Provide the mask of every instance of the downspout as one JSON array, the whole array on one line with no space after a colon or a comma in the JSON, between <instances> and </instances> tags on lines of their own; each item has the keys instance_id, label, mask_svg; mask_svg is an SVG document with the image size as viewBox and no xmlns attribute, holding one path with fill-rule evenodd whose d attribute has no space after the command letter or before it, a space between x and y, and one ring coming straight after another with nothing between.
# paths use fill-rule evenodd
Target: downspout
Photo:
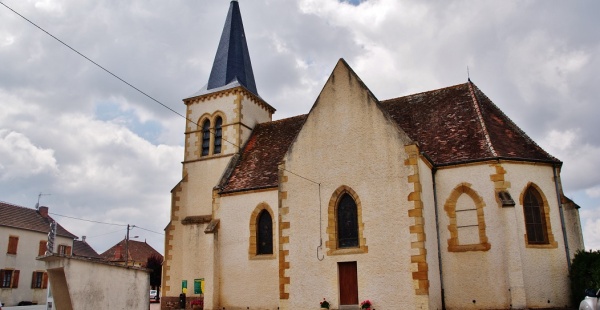
<instances>
[{"instance_id":1,"label":"downspout","mask_svg":"<svg viewBox=\"0 0 600 310\"><path fill-rule=\"evenodd\" d=\"M445 294L443 277L443 273L441 251L440 231L439 224L438 206L437 193L437 189L435 176L437 171L437 167L433 166L431 171L432 175L434 206L436 225L437 242L438 256L438 266L440 278L441 297L442 305L442 310L445 310ZM426 155L425 153L421 153L428 159L433 163Z\"/></svg>"},{"instance_id":2,"label":"downspout","mask_svg":"<svg viewBox=\"0 0 600 310\"><path fill-rule=\"evenodd\" d=\"M555 164L553 167L554 180L557 198L557 202L558 202L561 225L565 247L566 256L569 273L571 270L571 266L570 251L566 232L566 228L564 216L564 211L561 196L562 191L558 191L561 189L560 182L560 178L557 172L557 167Z\"/></svg>"}]
</instances>

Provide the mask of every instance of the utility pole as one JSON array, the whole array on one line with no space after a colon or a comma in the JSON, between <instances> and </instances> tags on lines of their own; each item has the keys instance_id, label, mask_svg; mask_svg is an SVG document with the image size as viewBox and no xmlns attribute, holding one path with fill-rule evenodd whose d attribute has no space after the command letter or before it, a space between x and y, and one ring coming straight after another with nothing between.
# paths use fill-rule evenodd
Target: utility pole
<instances>
[{"instance_id":1,"label":"utility pole","mask_svg":"<svg viewBox=\"0 0 600 310\"><path fill-rule=\"evenodd\" d=\"M125 259L125 265L128 266L128 246L129 236L130 226L128 223L127 227L126 240Z\"/></svg>"},{"instance_id":2,"label":"utility pole","mask_svg":"<svg viewBox=\"0 0 600 310\"><path fill-rule=\"evenodd\" d=\"M128 266L129 250L128 252L129 235L129 231L135 227L137 226L133 225L129 225L128 223L127 227L126 240L125 258L125 265ZM136 238L137 236L133 237Z\"/></svg>"}]
</instances>

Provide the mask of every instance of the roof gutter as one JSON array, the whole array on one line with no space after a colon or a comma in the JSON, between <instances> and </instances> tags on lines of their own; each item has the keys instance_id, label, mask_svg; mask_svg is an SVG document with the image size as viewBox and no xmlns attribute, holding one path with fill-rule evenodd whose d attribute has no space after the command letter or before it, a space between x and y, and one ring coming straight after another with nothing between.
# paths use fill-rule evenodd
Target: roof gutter
<instances>
[{"instance_id":1,"label":"roof gutter","mask_svg":"<svg viewBox=\"0 0 600 310\"><path fill-rule=\"evenodd\" d=\"M504 160L509 161L526 162L543 163L550 164L556 167L562 167L563 162L559 161L547 160L534 159L515 157L508 157L498 156L496 157L492 157L477 159L471 159L459 161L445 163L439 164L434 165L439 168L444 167L465 164L482 162L489 161L499 161Z\"/></svg>"}]
</instances>

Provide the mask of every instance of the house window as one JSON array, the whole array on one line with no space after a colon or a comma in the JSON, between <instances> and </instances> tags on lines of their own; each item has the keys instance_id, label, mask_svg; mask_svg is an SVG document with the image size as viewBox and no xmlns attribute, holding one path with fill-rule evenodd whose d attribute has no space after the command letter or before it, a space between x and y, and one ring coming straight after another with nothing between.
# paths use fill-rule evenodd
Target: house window
<instances>
[{"instance_id":1,"label":"house window","mask_svg":"<svg viewBox=\"0 0 600 310\"><path fill-rule=\"evenodd\" d=\"M66 255L67 256L71 255L71 246L61 245L59 245L58 250L58 254L62 255Z\"/></svg>"},{"instance_id":2,"label":"house window","mask_svg":"<svg viewBox=\"0 0 600 310\"><path fill-rule=\"evenodd\" d=\"M258 217L257 228L257 254L273 254L273 229L272 218L270 214L267 210L262 210Z\"/></svg>"},{"instance_id":3,"label":"house window","mask_svg":"<svg viewBox=\"0 0 600 310\"><path fill-rule=\"evenodd\" d=\"M32 279L31 288L34 289L43 289L47 288L47 284L48 280L47 273L42 271L34 271L32 274Z\"/></svg>"},{"instance_id":4,"label":"house window","mask_svg":"<svg viewBox=\"0 0 600 310\"><path fill-rule=\"evenodd\" d=\"M534 187L530 186L526 191L524 197L524 213L526 230L527 240L529 244L547 244L548 242L546 223L546 216L542 199L538 191Z\"/></svg>"},{"instance_id":5,"label":"house window","mask_svg":"<svg viewBox=\"0 0 600 310\"><path fill-rule=\"evenodd\" d=\"M210 129L210 121L206 119L203 123L202 130L202 156L206 156L209 155L210 147L210 134L211 136Z\"/></svg>"},{"instance_id":6,"label":"house window","mask_svg":"<svg viewBox=\"0 0 600 310\"><path fill-rule=\"evenodd\" d=\"M337 216L338 248L349 248L358 247L358 230L357 207L355 202L350 195L344 194L339 201L337 209Z\"/></svg>"},{"instance_id":7,"label":"house window","mask_svg":"<svg viewBox=\"0 0 600 310\"><path fill-rule=\"evenodd\" d=\"M17 250L19 238L18 236L9 236L8 248L7 249L7 254L17 254Z\"/></svg>"},{"instance_id":8,"label":"house window","mask_svg":"<svg viewBox=\"0 0 600 310\"><path fill-rule=\"evenodd\" d=\"M221 153L222 139L222 122L223 122L221 117L217 117L215 123L215 131L214 150L214 154L219 154Z\"/></svg>"},{"instance_id":9,"label":"house window","mask_svg":"<svg viewBox=\"0 0 600 310\"><path fill-rule=\"evenodd\" d=\"M19 270L6 270L2 269L4 270L0 270L0 277L1 281L0 284L0 288L18 288L19 276Z\"/></svg>"}]
</instances>

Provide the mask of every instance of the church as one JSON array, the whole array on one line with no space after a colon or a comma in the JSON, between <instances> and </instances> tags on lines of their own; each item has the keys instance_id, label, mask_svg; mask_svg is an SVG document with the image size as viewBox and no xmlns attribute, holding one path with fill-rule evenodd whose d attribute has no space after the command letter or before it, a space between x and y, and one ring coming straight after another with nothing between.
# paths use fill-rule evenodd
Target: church
<instances>
[{"instance_id":1,"label":"church","mask_svg":"<svg viewBox=\"0 0 600 310\"><path fill-rule=\"evenodd\" d=\"M561 308L569 305L569 264L576 251L584 248L577 205L563 195L560 175L562 162L542 149L499 109L472 81L426 92L381 101L342 58L337 63L308 114L272 121L275 108L260 97L254 78L238 1L232 0L207 85L183 101L186 107L185 146L181 181L173 187L170 218L165 230L165 261L163 265L161 309L179 308L180 294L185 294L188 309L202 300L205 309L318 309L325 299L332 309L358 309L363 301L370 300L372 309L498 309Z\"/></svg>"}]
</instances>

